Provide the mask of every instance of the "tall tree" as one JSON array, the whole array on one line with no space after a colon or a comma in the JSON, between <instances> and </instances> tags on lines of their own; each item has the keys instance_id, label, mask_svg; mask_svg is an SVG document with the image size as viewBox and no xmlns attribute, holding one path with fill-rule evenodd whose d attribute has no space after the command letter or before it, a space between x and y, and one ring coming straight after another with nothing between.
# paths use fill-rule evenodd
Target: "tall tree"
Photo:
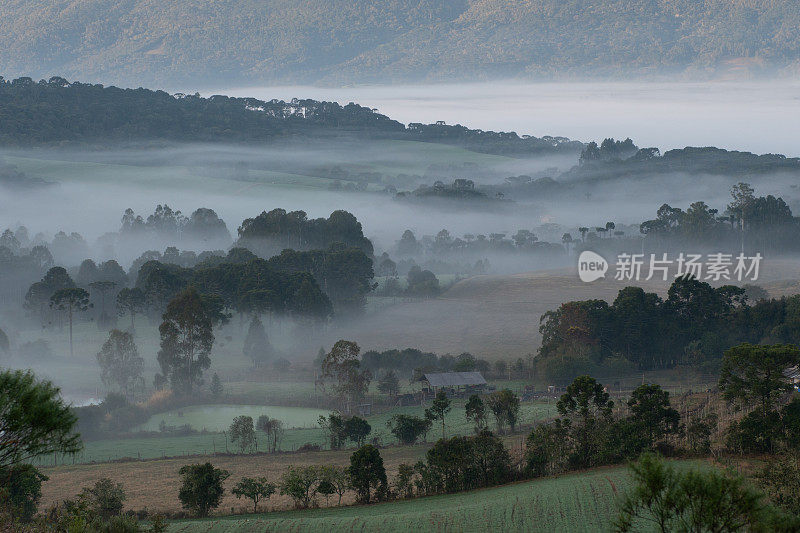
<instances>
[{"instance_id":1,"label":"tall tree","mask_svg":"<svg viewBox=\"0 0 800 533\"><path fill-rule=\"evenodd\" d=\"M764 416L774 410L778 398L793 389L794 384L786 372L790 368L800 365L800 349L793 345L754 345L745 343L728 349L723 355L719 386L725 398L729 401L744 404L756 403Z\"/></svg>"},{"instance_id":2,"label":"tall tree","mask_svg":"<svg viewBox=\"0 0 800 533\"><path fill-rule=\"evenodd\" d=\"M146 301L145 296L142 290L138 288L123 288L117 295L117 305L118 311L121 316L125 314L130 315L131 321L131 333L135 328L135 315L144 311L146 307Z\"/></svg>"},{"instance_id":3,"label":"tall tree","mask_svg":"<svg viewBox=\"0 0 800 533\"><path fill-rule=\"evenodd\" d=\"M66 288L57 291L52 296L50 300L50 306L61 311L66 311L68 316L70 349L70 355L74 357L73 342L73 318L75 313L87 311L92 305L89 301L89 294L86 290L79 288Z\"/></svg>"},{"instance_id":4,"label":"tall tree","mask_svg":"<svg viewBox=\"0 0 800 533\"><path fill-rule=\"evenodd\" d=\"M97 361L101 368L103 383L108 387L115 384L130 402L132 398L132 390L136 383L141 379L144 361L139 355L131 333L114 329L110 332L108 338L97 355Z\"/></svg>"},{"instance_id":5,"label":"tall tree","mask_svg":"<svg viewBox=\"0 0 800 533\"><path fill-rule=\"evenodd\" d=\"M253 420L250 416L243 415L235 418L231 424L228 433L233 443L238 443L240 453L244 453L249 450L255 447L256 443L256 437Z\"/></svg>"},{"instance_id":6,"label":"tall tree","mask_svg":"<svg viewBox=\"0 0 800 533\"><path fill-rule=\"evenodd\" d=\"M575 466L590 466L595 461L602 443L602 431L610 420L613 403L602 385L589 376L579 376L568 387L557 403L558 412L565 417L565 424L574 429L573 434L576 440L574 449L570 459Z\"/></svg>"},{"instance_id":7,"label":"tall tree","mask_svg":"<svg viewBox=\"0 0 800 533\"><path fill-rule=\"evenodd\" d=\"M74 288L75 284L67 272L63 267L58 266L50 268L42 279L42 280L31 285L26 294L24 307L31 312L38 312L44 326L45 314L44 310L54 293L62 289L70 288Z\"/></svg>"},{"instance_id":8,"label":"tall tree","mask_svg":"<svg viewBox=\"0 0 800 533\"><path fill-rule=\"evenodd\" d=\"M163 317L163 321L159 328L161 345L158 355L158 361L161 367L161 377L169 380L173 388L185 393L191 393L194 387L202 383L202 374L211 364L210 355L214 342L213 325L224 318L220 315L219 309L212 305L192 287L182 292L169 303Z\"/></svg>"},{"instance_id":9,"label":"tall tree","mask_svg":"<svg viewBox=\"0 0 800 533\"><path fill-rule=\"evenodd\" d=\"M375 494L379 500L385 497L387 489L387 477L382 458L377 448L371 445L365 445L351 455L349 473L352 487L356 492L360 503L369 503Z\"/></svg>"},{"instance_id":10,"label":"tall tree","mask_svg":"<svg viewBox=\"0 0 800 533\"><path fill-rule=\"evenodd\" d=\"M249 325L247 334L244 341L243 354L253 361L254 368L259 366L269 360L273 356L272 348L270 344L263 324L257 315L254 314Z\"/></svg>"},{"instance_id":11,"label":"tall tree","mask_svg":"<svg viewBox=\"0 0 800 533\"><path fill-rule=\"evenodd\" d=\"M631 412L630 420L643 430L648 445L651 446L666 435L678 433L681 414L670 405L669 393L656 384L642 384L632 392L628 405Z\"/></svg>"},{"instance_id":12,"label":"tall tree","mask_svg":"<svg viewBox=\"0 0 800 533\"><path fill-rule=\"evenodd\" d=\"M451 408L451 403L446 393L442 388L436 394L429 408L425 410L426 417L434 421L438 420L441 421L442 431L442 438L445 439L445 419L447 414Z\"/></svg>"},{"instance_id":13,"label":"tall tree","mask_svg":"<svg viewBox=\"0 0 800 533\"><path fill-rule=\"evenodd\" d=\"M359 361L360 348L355 342L338 340L323 360L322 365L323 377L336 379L335 390L343 402L356 402L361 400L367 392L371 376L370 370L362 370Z\"/></svg>"},{"instance_id":14,"label":"tall tree","mask_svg":"<svg viewBox=\"0 0 800 533\"><path fill-rule=\"evenodd\" d=\"M280 440L283 434L283 424L281 420L270 417L266 415L260 415L256 424L257 429L265 433L267 440L268 451L275 453L278 448Z\"/></svg>"},{"instance_id":15,"label":"tall tree","mask_svg":"<svg viewBox=\"0 0 800 533\"><path fill-rule=\"evenodd\" d=\"M112 281L101 280L90 283L89 286L92 290L100 293L101 297L101 312L98 325L104 328L111 322L111 319L106 312L106 294L114 290L117 284Z\"/></svg>"},{"instance_id":16,"label":"tall tree","mask_svg":"<svg viewBox=\"0 0 800 533\"><path fill-rule=\"evenodd\" d=\"M465 415L467 419L473 422L475 429L475 433L478 434L486 428L486 408L484 403L477 394L473 394L469 398L465 405Z\"/></svg>"},{"instance_id":17,"label":"tall tree","mask_svg":"<svg viewBox=\"0 0 800 533\"><path fill-rule=\"evenodd\" d=\"M502 432L504 426L508 424L512 432L515 430L518 419L520 400L510 389L504 389L499 391L494 392L487 397L487 405L494 415L498 428L498 432Z\"/></svg>"}]
</instances>

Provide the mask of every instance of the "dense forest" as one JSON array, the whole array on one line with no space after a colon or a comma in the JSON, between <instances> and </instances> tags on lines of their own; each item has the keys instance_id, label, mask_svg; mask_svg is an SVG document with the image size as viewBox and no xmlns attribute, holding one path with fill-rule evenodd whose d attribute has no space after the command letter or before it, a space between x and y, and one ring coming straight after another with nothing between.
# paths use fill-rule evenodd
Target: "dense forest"
<instances>
[{"instance_id":1,"label":"dense forest","mask_svg":"<svg viewBox=\"0 0 800 533\"><path fill-rule=\"evenodd\" d=\"M800 7L790 0L768 2L703 0L654 1L650 0L556 1L460 0L445 2L409 0L294 2L283 0L179 3L144 0L100 4L90 1L10 0L0 5L0 62L15 75L30 73L41 77L53 72L120 83L195 84L277 82L344 82L453 80L580 75L654 75L679 72L695 76L711 76L736 72L763 73L798 66L797 29L800 25Z\"/></svg>"},{"instance_id":2,"label":"dense forest","mask_svg":"<svg viewBox=\"0 0 800 533\"><path fill-rule=\"evenodd\" d=\"M261 143L280 140L287 141L296 137L334 139L397 139L458 145L475 151L516 156L550 153L578 154L584 144L559 137L536 137L469 129L459 125L431 124L411 124L408 128L375 110L352 103L342 106L338 103L294 99L289 102L278 100L263 101L251 98L233 98L218 95L204 98L197 95L175 94L145 89L126 89L74 82L58 77L37 81L27 77L7 81L0 76L0 121L4 126L0 136L0 145L20 146L43 145L97 145L126 142L192 141Z\"/></svg>"}]
</instances>

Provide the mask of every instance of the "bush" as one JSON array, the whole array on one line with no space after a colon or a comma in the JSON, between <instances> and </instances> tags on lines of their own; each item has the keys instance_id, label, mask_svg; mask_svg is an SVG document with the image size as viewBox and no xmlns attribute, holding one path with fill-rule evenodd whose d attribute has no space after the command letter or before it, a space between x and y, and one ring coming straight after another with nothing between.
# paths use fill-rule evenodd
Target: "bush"
<instances>
[{"instance_id":1,"label":"bush","mask_svg":"<svg viewBox=\"0 0 800 533\"><path fill-rule=\"evenodd\" d=\"M421 483L428 494L445 492L449 493L496 485L508 481L511 477L511 460L508 452L500 440L489 432L485 431L474 437L453 437L449 439L440 439L426 454L427 464L421 465Z\"/></svg>"},{"instance_id":2,"label":"bush","mask_svg":"<svg viewBox=\"0 0 800 533\"><path fill-rule=\"evenodd\" d=\"M108 520L112 517L117 516L121 514L126 496L121 484L115 484L107 477L96 482L94 486L90 488L84 488L81 497L87 501L90 509L104 520Z\"/></svg>"},{"instance_id":3,"label":"bush","mask_svg":"<svg viewBox=\"0 0 800 533\"><path fill-rule=\"evenodd\" d=\"M263 499L267 499L276 491L276 486L263 477L257 478L248 478L246 477L241 479L237 485L232 489L232 493L238 498L244 497L249 499L253 502L254 508L253 513L257 512L258 508L258 503Z\"/></svg>"},{"instance_id":4,"label":"bush","mask_svg":"<svg viewBox=\"0 0 800 533\"><path fill-rule=\"evenodd\" d=\"M179 470L182 483L179 493L179 498L184 509L200 517L206 517L211 510L218 507L224 494L223 481L229 477L229 472L215 468L209 462L201 464L186 465Z\"/></svg>"},{"instance_id":5,"label":"bush","mask_svg":"<svg viewBox=\"0 0 800 533\"><path fill-rule=\"evenodd\" d=\"M747 453L759 453L772 452L777 441L781 438L782 430L782 423L779 413L771 411L764 415L762 411L756 410L743 417L741 420L733 422L729 427L727 445L731 449Z\"/></svg>"},{"instance_id":6,"label":"bush","mask_svg":"<svg viewBox=\"0 0 800 533\"><path fill-rule=\"evenodd\" d=\"M430 419L407 415L398 414L391 417L386 425L390 428L391 433L403 444L409 445L416 443L423 434L427 434L431 427L432 423Z\"/></svg>"},{"instance_id":7,"label":"bush","mask_svg":"<svg viewBox=\"0 0 800 533\"><path fill-rule=\"evenodd\" d=\"M14 518L23 522L29 522L35 514L41 497L41 486L43 481L47 481L48 478L31 465L18 465L0 470L0 504L7 509Z\"/></svg>"},{"instance_id":8,"label":"bush","mask_svg":"<svg viewBox=\"0 0 800 533\"><path fill-rule=\"evenodd\" d=\"M537 477L556 474L566 470L569 451L567 447L567 429L559 423L544 425L538 425L531 432L527 438L526 455L526 472L528 476Z\"/></svg>"},{"instance_id":9,"label":"bush","mask_svg":"<svg viewBox=\"0 0 800 533\"><path fill-rule=\"evenodd\" d=\"M314 500L321 477L320 467L313 465L298 467L290 466L281 478L280 491L281 495L289 495L294 501L297 508L308 508Z\"/></svg>"},{"instance_id":10,"label":"bush","mask_svg":"<svg viewBox=\"0 0 800 533\"><path fill-rule=\"evenodd\" d=\"M388 491L387 478L382 458L377 448L370 445L365 445L351 455L349 473L352 488L357 492L359 503L369 503L374 494L378 500L385 499Z\"/></svg>"},{"instance_id":11,"label":"bush","mask_svg":"<svg viewBox=\"0 0 800 533\"><path fill-rule=\"evenodd\" d=\"M679 472L653 454L645 454L631 467L635 484L634 489L619 502L620 512L615 524L615 529L622 532L638 530L636 525L643 521L654 522L663 531L796 531L800 524L798 518L787 515L772 507L760 492L747 485L741 477L727 476L716 470Z\"/></svg>"}]
</instances>

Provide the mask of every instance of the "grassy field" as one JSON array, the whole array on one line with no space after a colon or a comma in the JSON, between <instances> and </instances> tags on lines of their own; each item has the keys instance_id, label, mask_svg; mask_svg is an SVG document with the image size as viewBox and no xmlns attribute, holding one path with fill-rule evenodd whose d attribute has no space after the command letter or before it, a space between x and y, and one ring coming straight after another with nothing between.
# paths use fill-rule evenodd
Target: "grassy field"
<instances>
[{"instance_id":1,"label":"grassy field","mask_svg":"<svg viewBox=\"0 0 800 533\"><path fill-rule=\"evenodd\" d=\"M217 432L177 436L161 435L155 436L86 441L82 452L75 456L42 458L39 463L43 465L63 464L67 465L110 461L122 459L155 459L159 458L201 455L235 451L235 445L229 442L224 434ZM328 413L329 411L295 408L273 408L254 406L222 406L210 405L184 409L184 417L170 417L169 425L179 425L193 421L199 426L212 424L226 429L233 417L243 413L254 416L274 410L278 414L285 409L287 415L302 413L303 417ZM366 417L372 428L370 438L377 437L384 446L398 443L386 425L390 417L398 413L423 416L424 406L407 406ZM291 452L308 443L327 446L326 435L316 423L306 428L287 429L280 444L280 451ZM473 433L473 427L464 416L464 400L454 400L451 411L446 417L446 435L467 435ZM554 416L556 412L554 402L522 403L520 411L520 425L527 426L537 421ZM435 440L441 436L441 426L433 425L427 440ZM259 451L266 449L266 439L257 431ZM167 419L161 415L156 415L147 426L154 424L157 431L159 424L153 420Z\"/></svg>"},{"instance_id":2,"label":"grassy field","mask_svg":"<svg viewBox=\"0 0 800 533\"><path fill-rule=\"evenodd\" d=\"M118 182L174 188L187 186L204 188L209 192L230 192L231 169L210 172L197 164L192 155L199 148L188 145L188 149L173 151L175 156L168 159L171 163L155 166L148 158L140 157L137 164L131 164L136 160L134 151L115 162L92 162L92 153L83 159L51 158L44 159L28 154L12 153L4 156L8 163L15 165L26 174L51 181L81 183L109 183ZM430 165L468 164L492 168L517 164L517 160L503 156L479 153L444 144L389 140L377 140L366 144L360 143L361 153L355 158L350 145L313 150L319 160L318 167L333 166L366 172L378 172L386 174L424 174ZM310 165L303 174L271 170L255 167L247 169L246 181L240 180L242 187L274 187L327 188L333 180L329 178L315 175ZM231 159L247 160L254 157L264 167L272 166L268 162L285 163L285 154L266 150L257 152L228 149L222 145L212 149ZM162 155L156 150L156 156Z\"/></svg>"},{"instance_id":3,"label":"grassy field","mask_svg":"<svg viewBox=\"0 0 800 533\"><path fill-rule=\"evenodd\" d=\"M616 513L616 502L620 494L630 488L630 477L627 468L620 466L521 483L459 494L430 497L369 506L357 506L342 508L329 508L298 512L281 512L243 517L179 521L172 524L168 530L172 533L241 533L273 531L312 532L316 531L337 532L366 531L394 532L409 531L490 531L594 532L609 530ZM681 468L697 467L699 463L681 462Z\"/></svg>"},{"instance_id":4,"label":"grassy field","mask_svg":"<svg viewBox=\"0 0 800 533\"><path fill-rule=\"evenodd\" d=\"M199 431L218 432L228 429L235 417L244 415L252 417L255 421L260 416L264 415L281 420L286 429L308 428L317 427L319 416L326 415L329 411L299 407L264 406L258 405L200 405L182 408L154 415L144 424L134 429L134 431L158 431L162 422L169 426L189 425L194 429Z\"/></svg>"}]
</instances>

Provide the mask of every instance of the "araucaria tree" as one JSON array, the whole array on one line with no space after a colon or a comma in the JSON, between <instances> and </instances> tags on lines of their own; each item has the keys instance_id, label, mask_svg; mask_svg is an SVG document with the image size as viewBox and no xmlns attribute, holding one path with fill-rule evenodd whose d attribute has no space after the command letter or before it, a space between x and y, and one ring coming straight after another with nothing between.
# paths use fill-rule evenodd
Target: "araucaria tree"
<instances>
[{"instance_id":1,"label":"araucaria tree","mask_svg":"<svg viewBox=\"0 0 800 533\"><path fill-rule=\"evenodd\" d=\"M787 370L800 364L800 349L793 345L762 345L742 344L731 348L724 353L719 383L719 387L726 400L741 407L754 408L740 420L733 422L729 429L730 444L745 451L756 452L773 451L776 441L787 438L786 426L791 425L792 413L792 403L779 410L781 399L794 388L794 383Z\"/></svg>"},{"instance_id":2,"label":"araucaria tree","mask_svg":"<svg viewBox=\"0 0 800 533\"><path fill-rule=\"evenodd\" d=\"M650 530L665 533L675 531L797 531L800 526L796 517L773 507L764 495L746 483L743 478L726 475L714 469L680 471L651 454L645 454L637 462L632 464L633 489L618 502L619 512L613 530L620 532Z\"/></svg>"},{"instance_id":3,"label":"araucaria tree","mask_svg":"<svg viewBox=\"0 0 800 533\"><path fill-rule=\"evenodd\" d=\"M168 379L174 390L190 394L195 386L201 384L203 372L211 366L210 353L214 343L213 324L223 318L215 307L194 288L189 288L177 295L168 305L159 329L161 341L158 359L164 380Z\"/></svg>"},{"instance_id":4,"label":"araucaria tree","mask_svg":"<svg viewBox=\"0 0 800 533\"><path fill-rule=\"evenodd\" d=\"M794 384L785 370L800 364L800 349L792 345L762 345L742 344L731 348L724 353L720 377L719 386L726 400L743 404L755 404L764 415L775 409L776 403L780 396L792 390Z\"/></svg>"},{"instance_id":5,"label":"araucaria tree","mask_svg":"<svg viewBox=\"0 0 800 533\"><path fill-rule=\"evenodd\" d=\"M132 400L132 394L135 383L141 379L144 360L139 355L131 333L116 330L111 331L108 338L97 355L97 359L102 371L102 379L107 388L116 385L129 401Z\"/></svg>"},{"instance_id":6,"label":"araucaria tree","mask_svg":"<svg viewBox=\"0 0 800 533\"><path fill-rule=\"evenodd\" d=\"M89 294L86 290L79 288L66 288L57 291L52 296L50 300L50 306L58 310L67 312L69 327L70 355L74 357L73 342L73 314L79 312L84 312L93 306L89 301Z\"/></svg>"},{"instance_id":7,"label":"araucaria tree","mask_svg":"<svg viewBox=\"0 0 800 533\"><path fill-rule=\"evenodd\" d=\"M119 315L127 314L130 315L131 323L130 329L133 334L135 327L135 315L144 312L146 305L145 293L139 288L123 288L117 295L116 303Z\"/></svg>"}]
</instances>

